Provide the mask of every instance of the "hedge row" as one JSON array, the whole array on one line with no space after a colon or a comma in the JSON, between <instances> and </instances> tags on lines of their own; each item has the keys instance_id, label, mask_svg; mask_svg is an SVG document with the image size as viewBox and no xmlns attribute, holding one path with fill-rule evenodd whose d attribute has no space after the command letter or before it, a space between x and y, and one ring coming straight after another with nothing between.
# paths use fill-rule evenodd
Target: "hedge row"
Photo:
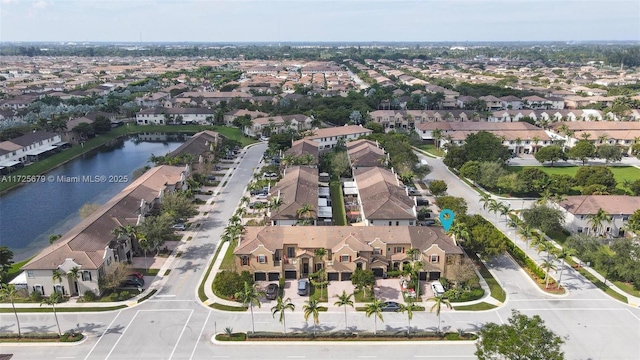
<instances>
[{"instance_id":1,"label":"hedge row","mask_svg":"<svg viewBox=\"0 0 640 360\"><path fill-rule=\"evenodd\" d=\"M26 339L59 339L60 335L56 333L23 333L21 338ZM18 338L18 335L15 333L0 333L0 339L9 339Z\"/></svg>"},{"instance_id":2,"label":"hedge row","mask_svg":"<svg viewBox=\"0 0 640 360\"><path fill-rule=\"evenodd\" d=\"M536 276L541 279L545 279L545 272L536 264L534 260L529 257L525 252L516 245L509 239L506 236L507 241L507 245L508 251L520 266L525 266Z\"/></svg>"},{"instance_id":3,"label":"hedge row","mask_svg":"<svg viewBox=\"0 0 640 360\"><path fill-rule=\"evenodd\" d=\"M387 338L398 338L406 339L407 335L406 331L396 331L392 332L382 331L378 331L375 335L369 332L363 333L327 332L322 332L314 334L309 332L295 332L286 334L277 332L263 332L247 333L247 339L334 339L365 339L382 337ZM426 338L455 340L462 339L475 339L475 334L465 334L461 335L457 333L440 333L428 331L417 331L410 334L409 338Z\"/></svg>"}]
</instances>

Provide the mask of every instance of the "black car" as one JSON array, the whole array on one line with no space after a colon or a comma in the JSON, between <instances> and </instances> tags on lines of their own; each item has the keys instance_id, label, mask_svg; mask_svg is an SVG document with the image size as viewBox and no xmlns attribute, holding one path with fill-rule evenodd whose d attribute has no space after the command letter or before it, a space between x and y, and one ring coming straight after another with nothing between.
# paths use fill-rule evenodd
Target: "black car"
<instances>
[{"instance_id":1,"label":"black car","mask_svg":"<svg viewBox=\"0 0 640 360\"><path fill-rule=\"evenodd\" d=\"M144 286L144 279L141 279L134 275L129 275L125 281L124 281L123 285L126 286L140 287Z\"/></svg>"},{"instance_id":2,"label":"black car","mask_svg":"<svg viewBox=\"0 0 640 360\"><path fill-rule=\"evenodd\" d=\"M418 225L421 226L432 226L436 224L436 221L434 220L429 219L427 220L426 220L418 222Z\"/></svg>"},{"instance_id":3,"label":"black car","mask_svg":"<svg viewBox=\"0 0 640 360\"><path fill-rule=\"evenodd\" d=\"M428 206L429 204L429 200L425 198L421 197L416 197L416 200L417 206Z\"/></svg>"},{"instance_id":4,"label":"black car","mask_svg":"<svg viewBox=\"0 0 640 360\"><path fill-rule=\"evenodd\" d=\"M388 301L390 302L384 302L382 307L382 311L387 312L396 312L400 309L400 305L398 304L400 303Z\"/></svg>"},{"instance_id":5,"label":"black car","mask_svg":"<svg viewBox=\"0 0 640 360\"><path fill-rule=\"evenodd\" d=\"M279 292L279 288L278 284L273 283L268 285L265 292L266 296L266 299L271 300L275 300L277 297Z\"/></svg>"},{"instance_id":6,"label":"black car","mask_svg":"<svg viewBox=\"0 0 640 360\"><path fill-rule=\"evenodd\" d=\"M263 189L259 189L257 190L251 190L250 193L253 196L255 196L263 194L265 195L269 192Z\"/></svg>"}]
</instances>

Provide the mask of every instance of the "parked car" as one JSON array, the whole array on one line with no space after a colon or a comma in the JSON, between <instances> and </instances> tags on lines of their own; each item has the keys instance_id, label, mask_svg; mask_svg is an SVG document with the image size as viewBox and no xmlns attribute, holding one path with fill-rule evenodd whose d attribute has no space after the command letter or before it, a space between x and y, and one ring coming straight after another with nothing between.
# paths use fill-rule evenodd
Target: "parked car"
<instances>
[{"instance_id":1,"label":"parked car","mask_svg":"<svg viewBox=\"0 0 640 360\"><path fill-rule=\"evenodd\" d=\"M123 284L125 286L129 286L140 287L144 286L144 279L140 279L135 276L131 276L131 275L127 277Z\"/></svg>"},{"instance_id":2,"label":"parked car","mask_svg":"<svg viewBox=\"0 0 640 360\"><path fill-rule=\"evenodd\" d=\"M136 277L136 278L144 280L144 276L139 272L132 272L128 275L131 276Z\"/></svg>"},{"instance_id":3,"label":"parked car","mask_svg":"<svg viewBox=\"0 0 640 360\"><path fill-rule=\"evenodd\" d=\"M269 141L269 138L264 136L261 136L260 139L260 141Z\"/></svg>"},{"instance_id":4,"label":"parked car","mask_svg":"<svg viewBox=\"0 0 640 360\"><path fill-rule=\"evenodd\" d=\"M278 284L273 283L268 285L265 292L266 298L266 299L271 300L275 300L277 297L279 292L279 288Z\"/></svg>"},{"instance_id":5,"label":"parked car","mask_svg":"<svg viewBox=\"0 0 640 360\"><path fill-rule=\"evenodd\" d=\"M414 188L409 188L408 191L409 195L412 196L420 196L421 194L422 193L418 190Z\"/></svg>"},{"instance_id":6,"label":"parked car","mask_svg":"<svg viewBox=\"0 0 640 360\"><path fill-rule=\"evenodd\" d=\"M214 171L220 171L222 169L219 165L215 165L214 169L216 170Z\"/></svg>"},{"instance_id":7,"label":"parked car","mask_svg":"<svg viewBox=\"0 0 640 360\"><path fill-rule=\"evenodd\" d=\"M215 181L216 179L217 178L213 175L208 175L207 178L207 180L211 181Z\"/></svg>"},{"instance_id":8,"label":"parked car","mask_svg":"<svg viewBox=\"0 0 640 360\"><path fill-rule=\"evenodd\" d=\"M435 296L442 296L445 292L445 290L441 283L436 281L437 282L433 282L431 286L433 292Z\"/></svg>"},{"instance_id":9,"label":"parked car","mask_svg":"<svg viewBox=\"0 0 640 360\"><path fill-rule=\"evenodd\" d=\"M428 206L429 204L429 200L423 197L416 197L416 205L419 206Z\"/></svg>"},{"instance_id":10,"label":"parked car","mask_svg":"<svg viewBox=\"0 0 640 360\"><path fill-rule=\"evenodd\" d=\"M400 309L400 305L396 302L395 302L387 301L389 302L384 302L382 307L382 311L387 312L396 312Z\"/></svg>"},{"instance_id":11,"label":"parked car","mask_svg":"<svg viewBox=\"0 0 640 360\"><path fill-rule=\"evenodd\" d=\"M182 231L186 230L186 225L181 223L177 223L179 224L174 224L172 227L172 229L180 231Z\"/></svg>"},{"instance_id":12,"label":"parked car","mask_svg":"<svg viewBox=\"0 0 640 360\"><path fill-rule=\"evenodd\" d=\"M308 280L304 279L300 279L299 281L298 279L298 295L303 296L307 296L309 291L309 284Z\"/></svg>"},{"instance_id":13,"label":"parked car","mask_svg":"<svg viewBox=\"0 0 640 360\"><path fill-rule=\"evenodd\" d=\"M436 221L431 219L429 219L422 221L418 222L418 226L432 226L436 224Z\"/></svg>"},{"instance_id":14,"label":"parked car","mask_svg":"<svg viewBox=\"0 0 640 360\"><path fill-rule=\"evenodd\" d=\"M256 194L256 199L266 199L268 198L268 194L266 193L261 193L257 195Z\"/></svg>"},{"instance_id":15,"label":"parked car","mask_svg":"<svg viewBox=\"0 0 640 360\"><path fill-rule=\"evenodd\" d=\"M268 191L263 189L260 189L256 190L252 190L250 191L250 195L254 196L262 194L267 194L268 192Z\"/></svg>"},{"instance_id":16,"label":"parked car","mask_svg":"<svg viewBox=\"0 0 640 360\"><path fill-rule=\"evenodd\" d=\"M263 178L269 178L269 179L273 178L277 178L278 174L274 172L266 172L262 174Z\"/></svg>"}]
</instances>

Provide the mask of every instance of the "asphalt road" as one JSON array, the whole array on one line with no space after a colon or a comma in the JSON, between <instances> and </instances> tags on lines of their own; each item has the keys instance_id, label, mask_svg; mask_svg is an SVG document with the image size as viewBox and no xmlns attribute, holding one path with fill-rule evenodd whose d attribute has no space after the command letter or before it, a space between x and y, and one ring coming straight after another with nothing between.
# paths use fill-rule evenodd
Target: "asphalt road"
<instances>
[{"instance_id":1,"label":"asphalt road","mask_svg":"<svg viewBox=\"0 0 640 360\"><path fill-rule=\"evenodd\" d=\"M252 326L249 312L223 312L209 309L198 301L196 292L207 265L214 253L223 229L238 203L243 191L266 146L262 144L249 149L208 215L176 261L164 287L152 298L135 307L113 312L87 313L59 313L62 330L77 329L88 335L88 339L79 345L65 346L40 345L34 346L0 344L0 353L13 353L15 359L314 359L472 359L475 345L468 343L393 343L385 342L325 344L263 343L215 344L210 341L213 334L229 326L235 331L248 331ZM611 299L571 270L563 276L571 293L563 297L553 297L542 293L515 263L505 255L492 260L489 266L508 293L505 306L491 311L473 312L442 310L441 323L442 330L477 330L486 322L503 323L509 316L513 307L528 315L539 314L556 333L569 337L564 348L568 359L637 359L640 352L640 309L630 307ZM428 159L434 170L427 177L447 180L450 195L466 197L470 213L481 213L478 194L452 175L439 160ZM54 316L49 313L19 314L23 331L55 331ZM255 308L255 326L257 331L282 331L282 325L272 317L269 307ZM345 328L344 311L332 309L320 315L319 332ZM288 331L313 331L313 323L305 323L299 303L294 312L285 314ZM384 322L378 321L378 330L404 330L407 326L406 314L384 313ZM413 314L412 329L436 330L439 318L427 311ZM374 320L350 309L347 315L349 329L373 331ZM16 331L13 313L2 313L0 317L0 331ZM495 219L494 214L485 214L488 219Z\"/></svg>"}]
</instances>

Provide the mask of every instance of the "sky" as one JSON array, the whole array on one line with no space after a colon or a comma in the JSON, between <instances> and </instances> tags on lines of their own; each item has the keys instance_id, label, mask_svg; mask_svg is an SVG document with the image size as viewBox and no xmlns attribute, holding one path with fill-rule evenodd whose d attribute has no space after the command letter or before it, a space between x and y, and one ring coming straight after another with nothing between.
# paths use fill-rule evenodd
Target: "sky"
<instances>
[{"instance_id":1,"label":"sky","mask_svg":"<svg viewBox=\"0 0 640 360\"><path fill-rule=\"evenodd\" d=\"M627 40L640 41L640 0L508 0L496 1L474 0L324 0L320 1L302 0L155 0L0 0L0 41L109 42L280 42L416 41L423 42L452 41L548 41Z\"/></svg>"}]
</instances>

